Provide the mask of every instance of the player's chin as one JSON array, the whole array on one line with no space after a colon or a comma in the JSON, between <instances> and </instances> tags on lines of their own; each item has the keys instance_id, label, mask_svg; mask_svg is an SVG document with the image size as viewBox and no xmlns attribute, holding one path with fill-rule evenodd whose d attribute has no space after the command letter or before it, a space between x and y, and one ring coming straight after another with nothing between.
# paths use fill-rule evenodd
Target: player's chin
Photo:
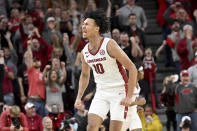
<instances>
[{"instance_id":1,"label":"player's chin","mask_svg":"<svg viewBox=\"0 0 197 131\"><path fill-rule=\"evenodd\" d=\"M82 37L85 39L87 38L87 35L85 34L84 33Z\"/></svg>"}]
</instances>

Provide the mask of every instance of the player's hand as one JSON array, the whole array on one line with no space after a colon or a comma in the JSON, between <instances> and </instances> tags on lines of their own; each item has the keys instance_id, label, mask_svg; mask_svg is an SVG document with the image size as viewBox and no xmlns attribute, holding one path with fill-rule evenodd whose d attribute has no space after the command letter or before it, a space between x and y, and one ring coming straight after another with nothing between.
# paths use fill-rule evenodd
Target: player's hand
<instances>
[{"instance_id":1,"label":"player's hand","mask_svg":"<svg viewBox=\"0 0 197 131\"><path fill-rule=\"evenodd\" d=\"M82 103L81 99L76 99L74 106L76 109L81 109Z\"/></svg>"},{"instance_id":2,"label":"player's hand","mask_svg":"<svg viewBox=\"0 0 197 131\"><path fill-rule=\"evenodd\" d=\"M121 100L120 105L128 106L131 105L132 101L132 98L130 97L125 97L125 98Z\"/></svg>"},{"instance_id":3,"label":"player's hand","mask_svg":"<svg viewBox=\"0 0 197 131\"><path fill-rule=\"evenodd\" d=\"M142 105L146 104L146 100L143 96L143 98L138 98L137 101L137 105Z\"/></svg>"}]
</instances>

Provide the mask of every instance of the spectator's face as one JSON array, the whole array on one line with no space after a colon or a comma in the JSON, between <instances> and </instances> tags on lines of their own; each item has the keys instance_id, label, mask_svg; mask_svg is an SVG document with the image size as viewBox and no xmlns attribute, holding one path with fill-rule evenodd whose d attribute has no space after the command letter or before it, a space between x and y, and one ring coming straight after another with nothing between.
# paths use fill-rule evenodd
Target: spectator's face
<instances>
[{"instance_id":1,"label":"spectator's face","mask_svg":"<svg viewBox=\"0 0 197 131\"><path fill-rule=\"evenodd\" d=\"M69 13L66 11L62 11L62 12L61 16L63 20L69 20Z\"/></svg>"},{"instance_id":2,"label":"spectator's face","mask_svg":"<svg viewBox=\"0 0 197 131\"><path fill-rule=\"evenodd\" d=\"M83 23L82 28L83 38L88 38L94 36L95 34L99 33L99 28L96 24L94 20L95 19L87 18Z\"/></svg>"},{"instance_id":3,"label":"spectator's face","mask_svg":"<svg viewBox=\"0 0 197 131\"><path fill-rule=\"evenodd\" d=\"M48 22L48 26L50 29L54 29L55 27L55 21L50 21Z\"/></svg>"},{"instance_id":4,"label":"spectator's face","mask_svg":"<svg viewBox=\"0 0 197 131\"><path fill-rule=\"evenodd\" d=\"M53 51L53 57L59 59L62 55L62 50L58 48L54 48Z\"/></svg>"},{"instance_id":5,"label":"spectator's face","mask_svg":"<svg viewBox=\"0 0 197 131\"><path fill-rule=\"evenodd\" d=\"M13 13L13 15L15 18L19 18L20 13L19 12L16 8Z\"/></svg>"},{"instance_id":6,"label":"spectator's face","mask_svg":"<svg viewBox=\"0 0 197 131\"><path fill-rule=\"evenodd\" d=\"M152 116L153 112L151 107L145 107L145 111L144 112L145 116Z\"/></svg>"},{"instance_id":7,"label":"spectator's face","mask_svg":"<svg viewBox=\"0 0 197 131\"><path fill-rule=\"evenodd\" d=\"M71 1L71 9L77 9L77 3L75 1Z\"/></svg>"},{"instance_id":8,"label":"spectator's face","mask_svg":"<svg viewBox=\"0 0 197 131\"><path fill-rule=\"evenodd\" d=\"M114 29L112 32L112 38L116 40L119 40L120 38L120 33L118 29Z\"/></svg>"},{"instance_id":9,"label":"spectator's face","mask_svg":"<svg viewBox=\"0 0 197 131\"><path fill-rule=\"evenodd\" d=\"M39 69L41 66L41 61L40 60L37 60L33 61L33 64L34 68Z\"/></svg>"},{"instance_id":10,"label":"spectator's face","mask_svg":"<svg viewBox=\"0 0 197 131\"><path fill-rule=\"evenodd\" d=\"M130 24L132 25L136 25L136 16L135 15L131 15L129 21L130 19Z\"/></svg>"},{"instance_id":11,"label":"spectator's face","mask_svg":"<svg viewBox=\"0 0 197 131\"><path fill-rule=\"evenodd\" d=\"M28 25L33 23L33 21L32 17L27 17L25 21L26 24Z\"/></svg>"},{"instance_id":12,"label":"spectator's face","mask_svg":"<svg viewBox=\"0 0 197 131\"><path fill-rule=\"evenodd\" d=\"M8 24L8 19L7 18L3 18L1 21L0 26L1 24L1 29L5 30L7 28Z\"/></svg>"},{"instance_id":13,"label":"spectator's face","mask_svg":"<svg viewBox=\"0 0 197 131\"><path fill-rule=\"evenodd\" d=\"M12 5L13 8L19 8L20 7L20 3L16 2L13 2Z\"/></svg>"},{"instance_id":14,"label":"spectator's face","mask_svg":"<svg viewBox=\"0 0 197 131\"><path fill-rule=\"evenodd\" d=\"M149 48L145 50L145 54L147 57L151 57L152 55L152 50Z\"/></svg>"},{"instance_id":15,"label":"spectator's face","mask_svg":"<svg viewBox=\"0 0 197 131\"><path fill-rule=\"evenodd\" d=\"M96 10L96 4L94 0L89 0L88 5L88 9L91 10Z\"/></svg>"},{"instance_id":16,"label":"spectator's face","mask_svg":"<svg viewBox=\"0 0 197 131\"><path fill-rule=\"evenodd\" d=\"M35 107L31 107L33 108L26 109L26 112L29 117L32 118L36 116L36 111Z\"/></svg>"},{"instance_id":17,"label":"spectator's face","mask_svg":"<svg viewBox=\"0 0 197 131\"><path fill-rule=\"evenodd\" d=\"M60 70L60 60L56 58L53 58L52 61L52 69L58 70L59 68Z\"/></svg>"},{"instance_id":18,"label":"spectator's face","mask_svg":"<svg viewBox=\"0 0 197 131\"><path fill-rule=\"evenodd\" d=\"M197 9L195 9L193 13L193 15L196 19L197 17Z\"/></svg>"},{"instance_id":19,"label":"spectator's face","mask_svg":"<svg viewBox=\"0 0 197 131\"><path fill-rule=\"evenodd\" d=\"M178 22L174 22L173 26L172 24L172 29L175 31L179 31L180 27L180 24Z\"/></svg>"},{"instance_id":20,"label":"spectator's face","mask_svg":"<svg viewBox=\"0 0 197 131\"><path fill-rule=\"evenodd\" d=\"M132 6L133 5L135 4L135 0L127 0L128 5Z\"/></svg>"},{"instance_id":21,"label":"spectator's face","mask_svg":"<svg viewBox=\"0 0 197 131\"><path fill-rule=\"evenodd\" d=\"M187 36L187 34L191 34L192 37L193 33L193 32L192 28L188 27L184 30L184 35Z\"/></svg>"},{"instance_id":22,"label":"spectator's face","mask_svg":"<svg viewBox=\"0 0 197 131\"><path fill-rule=\"evenodd\" d=\"M57 80L57 72L53 70L50 75L50 79L53 83L54 82Z\"/></svg>"},{"instance_id":23,"label":"spectator's face","mask_svg":"<svg viewBox=\"0 0 197 131\"><path fill-rule=\"evenodd\" d=\"M7 60L10 56L10 50L8 48L4 48L4 56Z\"/></svg>"},{"instance_id":24,"label":"spectator's face","mask_svg":"<svg viewBox=\"0 0 197 131\"><path fill-rule=\"evenodd\" d=\"M35 3L35 7L38 8L42 8L42 2L40 0L36 0Z\"/></svg>"},{"instance_id":25,"label":"spectator's face","mask_svg":"<svg viewBox=\"0 0 197 131\"><path fill-rule=\"evenodd\" d=\"M189 75L182 75L180 78L181 81L183 85L185 85L189 84L190 80Z\"/></svg>"},{"instance_id":26,"label":"spectator's face","mask_svg":"<svg viewBox=\"0 0 197 131\"><path fill-rule=\"evenodd\" d=\"M40 44L38 40L37 39L33 39L32 42L33 43L32 46L32 51L38 51L40 47Z\"/></svg>"},{"instance_id":27,"label":"spectator's face","mask_svg":"<svg viewBox=\"0 0 197 131\"><path fill-rule=\"evenodd\" d=\"M52 129L52 120L49 118L47 118L44 122L44 127L47 129Z\"/></svg>"},{"instance_id":28,"label":"spectator's face","mask_svg":"<svg viewBox=\"0 0 197 131\"><path fill-rule=\"evenodd\" d=\"M128 46L129 43L129 39L128 34L121 34L120 37L120 41L121 45L126 46Z\"/></svg>"},{"instance_id":29,"label":"spectator's face","mask_svg":"<svg viewBox=\"0 0 197 131\"><path fill-rule=\"evenodd\" d=\"M184 21L188 18L185 17L187 17L186 12L185 10L181 8L181 9L178 10L177 15L177 19Z\"/></svg>"},{"instance_id":30,"label":"spectator's face","mask_svg":"<svg viewBox=\"0 0 197 131\"><path fill-rule=\"evenodd\" d=\"M55 11L55 16L61 16L61 9L60 8L56 8Z\"/></svg>"}]
</instances>

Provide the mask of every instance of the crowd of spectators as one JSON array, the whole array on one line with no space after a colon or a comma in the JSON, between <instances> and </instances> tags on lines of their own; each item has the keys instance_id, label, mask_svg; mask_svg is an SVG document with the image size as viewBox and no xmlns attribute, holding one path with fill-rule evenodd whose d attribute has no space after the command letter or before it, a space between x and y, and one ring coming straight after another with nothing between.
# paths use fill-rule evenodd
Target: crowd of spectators
<instances>
[{"instance_id":1,"label":"crowd of spectators","mask_svg":"<svg viewBox=\"0 0 197 131\"><path fill-rule=\"evenodd\" d=\"M172 120L174 129L185 128L184 121L189 119L190 125L193 130L197 129L193 121L197 120L197 91L197 76L195 72L197 68L197 9L195 0L157 0L158 4L158 13L157 20L162 29L164 39L161 45L154 54L149 46L145 36L146 29L149 25L143 7L143 3L139 4L134 0L122 0L118 1L114 0L1 0L0 3L0 108L1 112L0 125L0 130L13 130L48 131L59 130L67 123L73 123L69 125L70 130L74 130L85 131L87 123L87 113L96 89L92 72L91 73L90 82L83 98L83 105L80 110L74 110L74 103L78 88L78 82L81 70L80 61L81 51L88 41L82 38L82 32L81 27L83 23L83 14L87 11L102 8L106 11L106 15L111 21L111 32L104 34L104 36L113 38L121 48L136 65L136 67L143 66L144 72L144 79L140 80L139 84L142 90L140 94L146 98L146 102L154 105L146 105L144 111L139 111L139 115L142 121L143 129L150 130L162 130L162 126L157 115L155 113L155 107L161 108L160 103L168 107L166 112L168 120L166 129L170 130L170 123ZM180 74L180 83L174 82L174 75L168 76L164 79L164 88L160 96L162 101L158 101L159 96L156 85L156 73L157 67L156 63L160 53L165 48L166 55L166 66L175 65L177 74ZM108 124L109 116L102 125L101 130L108 129ZM175 100L168 103L169 97ZM14 121L19 121L19 128L16 124ZM188 109L184 107L186 102ZM156 124L150 124L153 120ZM189 89L181 89L187 87Z\"/></svg>"}]
</instances>

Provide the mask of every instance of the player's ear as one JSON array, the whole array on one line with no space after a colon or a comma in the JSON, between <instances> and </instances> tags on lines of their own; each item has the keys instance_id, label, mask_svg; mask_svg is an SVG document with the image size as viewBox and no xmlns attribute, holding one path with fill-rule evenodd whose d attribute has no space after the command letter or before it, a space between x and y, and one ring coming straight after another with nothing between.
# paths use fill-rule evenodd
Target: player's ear
<instances>
[{"instance_id":1,"label":"player's ear","mask_svg":"<svg viewBox=\"0 0 197 131\"><path fill-rule=\"evenodd\" d=\"M96 30L98 33L100 29L97 25Z\"/></svg>"}]
</instances>

